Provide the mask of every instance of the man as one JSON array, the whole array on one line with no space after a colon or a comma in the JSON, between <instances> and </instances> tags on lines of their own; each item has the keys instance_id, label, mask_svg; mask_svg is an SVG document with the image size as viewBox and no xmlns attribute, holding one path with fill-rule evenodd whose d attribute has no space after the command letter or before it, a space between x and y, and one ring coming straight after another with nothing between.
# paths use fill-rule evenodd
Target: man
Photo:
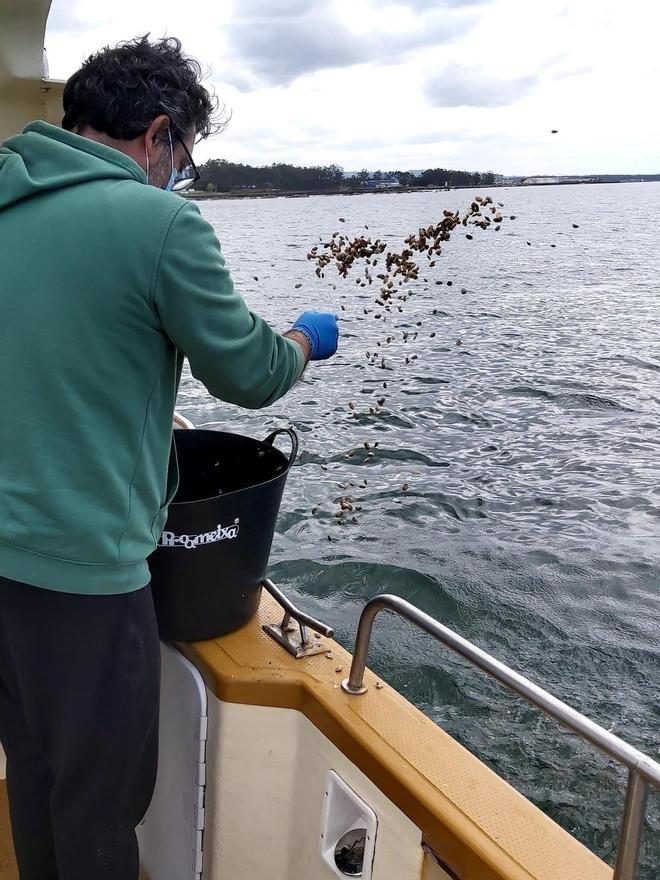
<instances>
[{"instance_id":1,"label":"man","mask_svg":"<svg viewBox=\"0 0 660 880\"><path fill-rule=\"evenodd\" d=\"M249 311L233 286L213 231L193 205L164 190L180 189L196 179L192 154L195 138L212 132L214 104L200 83L200 65L184 56L176 39L151 42L144 38L93 55L69 81L64 92L64 130L38 122L0 147L0 499L0 737L6 753L12 831L22 880L136 880L139 871L135 830L151 799L156 770L159 648L146 560L162 530L177 478L170 456L172 418L184 355L213 396L244 407L261 408L287 393L310 359L328 358L337 350L337 316L307 311L283 337Z\"/></svg>"}]
</instances>

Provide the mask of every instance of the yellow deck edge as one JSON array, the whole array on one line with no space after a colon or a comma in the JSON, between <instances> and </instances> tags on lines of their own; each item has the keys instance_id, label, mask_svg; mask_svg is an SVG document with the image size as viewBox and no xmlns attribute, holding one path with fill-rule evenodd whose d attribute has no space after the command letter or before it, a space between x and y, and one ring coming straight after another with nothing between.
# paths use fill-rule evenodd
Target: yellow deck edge
<instances>
[{"instance_id":1,"label":"yellow deck edge","mask_svg":"<svg viewBox=\"0 0 660 880\"><path fill-rule=\"evenodd\" d=\"M612 880L611 869L390 687L375 688L377 677L367 670L368 693L360 697L349 697L338 686L349 670L351 656L334 641L325 639L329 653L296 660L261 631L262 623L279 623L283 612L274 600L264 592L257 617L239 631L215 640L179 646L201 671L211 692L224 702L293 709L301 712L398 806L422 830L425 840L463 880Z\"/></svg>"},{"instance_id":2,"label":"yellow deck edge","mask_svg":"<svg viewBox=\"0 0 660 880\"><path fill-rule=\"evenodd\" d=\"M6 779L0 780L0 880L18 880L18 872L13 850L11 835L7 795Z\"/></svg>"}]
</instances>

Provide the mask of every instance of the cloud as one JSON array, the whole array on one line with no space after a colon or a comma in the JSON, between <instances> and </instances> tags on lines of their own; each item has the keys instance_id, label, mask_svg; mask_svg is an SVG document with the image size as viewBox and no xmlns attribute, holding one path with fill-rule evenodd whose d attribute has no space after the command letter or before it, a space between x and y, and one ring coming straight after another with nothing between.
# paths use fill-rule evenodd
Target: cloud
<instances>
[{"instance_id":1,"label":"cloud","mask_svg":"<svg viewBox=\"0 0 660 880\"><path fill-rule=\"evenodd\" d=\"M410 134L403 134L399 136L391 136L386 139L381 135L366 136L361 138L344 139L333 137L333 133L329 131L326 137L326 143L332 147L343 150L352 150L359 151L385 147L432 146L445 147L452 145L474 142L477 137L480 142L501 140L501 135L492 133L478 133L467 131L427 131ZM308 142L313 143L311 136Z\"/></svg>"},{"instance_id":2,"label":"cloud","mask_svg":"<svg viewBox=\"0 0 660 880\"><path fill-rule=\"evenodd\" d=\"M240 17L263 17L267 18L292 17L306 14L314 9L328 10L329 0L243 0L240 4ZM382 5L390 6L399 6L419 10L461 9L490 3L492 0L391 0L383 5L382 0L371 0L373 15L377 16Z\"/></svg>"},{"instance_id":3,"label":"cloud","mask_svg":"<svg viewBox=\"0 0 660 880\"><path fill-rule=\"evenodd\" d=\"M470 136L465 133L461 132L444 131L442 132L419 132L399 139L397 143L413 145L423 145L453 142L463 142Z\"/></svg>"},{"instance_id":4,"label":"cloud","mask_svg":"<svg viewBox=\"0 0 660 880\"><path fill-rule=\"evenodd\" d=\"M293 146L312 146L319 143L319 141L329 142L336 134L333 129L322 125L308 125L295 129L287 128L285 136L276 124L271 125L244 125L235 129L228 129L227 134L222 140L230 140L234 143L251 145L258 144L272 144L282 140Z\"/></svg>"},{"instance_id":5,"label":"cloud","mask_svg":"<svg viewBox=\"0 0 660 880\"><path fill-rule=\"evenodd\" d=\"M65 32L69 32L81 29L81 23L76 12L69 7L62 4L55 4L52 8L48 17L48 29L50 33Z\"/></svg>"},{"instance_id":6,"label":"cloud","mask_svg":"<svg viewBox=\"0 0 660 880\"><path fill-rule=\"evenodd\" d=\"M433 4L434 14L416 17L412 27L400 31L378 30L378 18L367 33L355 33L326 4L308 0L286 0L274 6L258 0L251 0L249 7L256 14L242 17L228 25L228 41L233 57L224 70L218 71L217 79L234 85L244 91L262 86L286 86L301 76L315 71L348 67L369 62L390 64L398 61L416 49L453 42L470 28L474 19L469 12L440 13L437 3Z\"/></svg>"},{"instance_id":7,"label":"cloud","mask_svg":"<svg viewBox=\"0 0 660 880\"><path fill-rule=\"evenodd\" d=\"M570 69L554 72L554 78L558 80L589 75L589 74L593 73L594 68L590 66L581 66Z\"/></svg>"},{"instance_id":8,"label":"cloud","mask_svg":"<svg viewBox=\"0 0 660 880\"><path fill-rule=\"evenodd\" d=\"M118 0L111 6L103 6L95 5L86 0L52 0L47 22L47 35L58 34L74 34L86 31L94 30L102 32L109 30L118 19L122 19L122 13L126 5L126 0ZM167 4L171 0L163 0Z\"/></svg>"},{"instance_id":9,"label":"cloud","mask_svg":"<svg viewBox=\"0 0 660 880\"><path fill-rule=\"evenodd\" d=\"M323 0L243 0L240 4L240 16L249 18L256 17L271 18L303 16L314 9L322 8Z\"/></svg>"},{"instance_id":10,"label":"cloud","mask_svg":"<svg viewBox=\"0 0 660 880\"><path fill-rule=\"evenodd\" d=\"M351 66L366 60L364 50L345 27L335 20L330 20L321 27L319 17L309 14L293 22L277 20L240 21L230 25L230 45L250 73L266 85L277 85L288 84L301 75L319 69Z\"/></svg>"},{"instance_id":11,"label":"cloud","mask_svg":"<svg viewBox=\"0 0 660 880\"><path fill-rule=\"evenodd\" d=\"M513 104L528 94L539 83L539 77L536 73L510 79L496 78L485 72L478 72L468 68L453 65L437 72L428 79L425 88L425 94L432 106L439 107L498 107Z\"/></svg>"},{"instance_id":12,"label":"cloud","mask_svg":"<svg viewBox=\"0 0 660 880\"><path fill-rule=\"evenodd\" d=\"M345 140L335 140L331 141L331 147L342 150L351 150L359 152L365 150L369 150L383 146L383 138L378 136L360 138Z\"/></svg>"},{"instance_id":13,"label":"cloud","mask_svg":"<svg viewBox=\"0 0 660 880\"><path fill-rule=\"evenodd\" d=\"M396 0L397 5L403 6L418 10L434 10L440 7L454 9L465 8L480 5L484 5L491 2L491 0Z\"/></svg>"}]
</instances>

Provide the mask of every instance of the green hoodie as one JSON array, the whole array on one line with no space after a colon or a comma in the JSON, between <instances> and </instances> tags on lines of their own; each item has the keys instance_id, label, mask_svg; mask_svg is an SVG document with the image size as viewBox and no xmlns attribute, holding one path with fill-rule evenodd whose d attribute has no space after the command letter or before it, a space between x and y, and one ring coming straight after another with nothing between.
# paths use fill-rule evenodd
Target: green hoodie
<instances>
[{"instance_id":1,"label":"green hoodie","mask_svg":"<svg viewBox=\"0 0 660 880\"><path fill-rule=\"evenodd\" d=\"M184 354L194 374L215 397L250 409L266 406L285 394L304 370L301 347L274 332L262 319L250 312L234 288L213 230L192 203L148 185L142 169L124 153L38 121L0 147L0 534L0 576L49 589L82 594L116 594L142 588L150 578L146 560L161 533L177 482L176 464L170 456L172 419Z\"/></svg>"}]
</instances>

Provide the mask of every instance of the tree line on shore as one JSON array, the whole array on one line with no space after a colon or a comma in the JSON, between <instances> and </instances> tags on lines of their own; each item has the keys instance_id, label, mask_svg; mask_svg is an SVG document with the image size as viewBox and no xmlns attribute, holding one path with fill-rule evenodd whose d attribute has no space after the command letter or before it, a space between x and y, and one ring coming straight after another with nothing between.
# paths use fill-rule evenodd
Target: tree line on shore
<instances>
[{"instance_id":1,"label":"tree line on shore","mask_svg":"<svg viewBox=\"0 0 660 880\"><path fill-rule=\"evenodd\" d=\"M386 183L395 181L403 187L492 185L495 175L491 172L484 173L461 171L439 168L424 170L421 175L401 171L377 172L362 171L352 177L345 177L343 169L336 165L303 167L282 163L275 163L269 166L253 166L215 158L199 166L200 178L194 189L211 192L229 192L244 189L288 191L333 190L367 188L371 181Z\"/></svg>"}]
</instances>

